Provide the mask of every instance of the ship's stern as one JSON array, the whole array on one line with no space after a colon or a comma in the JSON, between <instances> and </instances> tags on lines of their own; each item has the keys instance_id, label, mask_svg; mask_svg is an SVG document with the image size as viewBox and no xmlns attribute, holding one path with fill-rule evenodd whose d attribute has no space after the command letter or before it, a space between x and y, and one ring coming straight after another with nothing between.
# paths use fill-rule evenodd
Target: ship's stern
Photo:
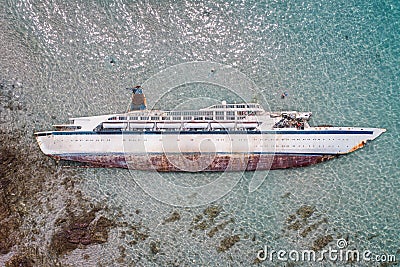
<instances>
[{"instance_id":1,"label":"ship's stern","mask_svg":"<svg viewBox=\"0 0 400 267\"><path fill-rule=\"evenodd\" d=\"M46 155L52 156L52 152L49 148L49 145L48 145L52 138L52 132L48 131L46 132L38 132L34 133L35 138L42 152Z\"/></svg>"}]
</instances>

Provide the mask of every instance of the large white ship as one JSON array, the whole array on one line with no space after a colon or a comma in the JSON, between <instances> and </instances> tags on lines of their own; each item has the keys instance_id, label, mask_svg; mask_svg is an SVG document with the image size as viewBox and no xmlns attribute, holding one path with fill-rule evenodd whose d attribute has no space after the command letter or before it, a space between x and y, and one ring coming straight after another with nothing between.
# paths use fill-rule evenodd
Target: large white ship
<instances>
[{"instance_id":1,"label":"large white ship","mask_svg":"<svg viewBox=\"0 0 400 267\"><path fill-rule=\"evenodd\" d=\"M342 127L322 126L313 128L308 122L312 112L267 112L257 103L228 104L225 102L198 110L168 111L146 109L146 103L142 88L138 87L132 88L132 100L127 113L85 117L71 118L68 124L54 125L55 130L34 133L43 153L56 159L82 162L89 166L130 168L140 170L173 171L248 171L297 167L315 164L356 150L364 146L368 141L373 140L386 130L378 128Z\"/></svg>"}]
</instances>

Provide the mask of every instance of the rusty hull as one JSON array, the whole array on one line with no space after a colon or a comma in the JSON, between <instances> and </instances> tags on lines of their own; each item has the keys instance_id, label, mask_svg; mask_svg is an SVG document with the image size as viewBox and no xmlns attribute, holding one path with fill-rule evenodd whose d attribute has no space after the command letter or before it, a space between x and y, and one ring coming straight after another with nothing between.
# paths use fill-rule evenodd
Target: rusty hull
<instances>
[{"instance_id":1,"label":"rusty hull","mask_svg":"<svg viewBox=\"0 0 400 267\"><path fill-rule=\"evenodd\" d=\"M213 171L248 171L276 169L281 169L307 166L319 163L336 157L336 155L314 155L260 154L209 154L190 153L186 154L157 154L135 155L79 155L51 156L57 160L64 160L84 163L86 167L124 168L139 170L165 172L190 172Z\"/></svg>"}]
</instances>

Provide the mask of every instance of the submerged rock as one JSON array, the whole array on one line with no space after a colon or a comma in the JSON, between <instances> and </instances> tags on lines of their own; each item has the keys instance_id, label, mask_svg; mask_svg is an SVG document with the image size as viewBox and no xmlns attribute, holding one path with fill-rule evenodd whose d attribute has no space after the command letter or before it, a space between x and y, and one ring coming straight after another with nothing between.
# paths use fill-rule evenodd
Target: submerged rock
<instances>
[{"instance_id":1,"label":"submerged rock","mask_svg":"<svg viewBox=\"0 0 400 267\"><path fill-rule=\"evenodd\" d=\"M325 218L317 222L306 227L300 234L303 238L307 237L308 234L313 231L317 229L321 224L326 223L329 221Z\"/></svg>"},{"instance_id":2,"label":"submerged rock","mask_svg":"<svg viewBox=\"0 0 400 267\"><path fill-rule=\"evenodd\" d=\"M27 256L25 255L20 255L18 254L11 257L11 259L6 262L5 267L31 267L35 266L35 262Z\"/></svg>"},{"instance_id":3,"label":"submerged rock","mask_svg":"<svg viewBox=\"0 0 400 267\"><path fill-rule=\"evenodd\" d=\"M55 257L51 257L47 252L42 250L38 247L27 246L29 247L19 247L19 251L12 256L7 262L6 261L4 267L21 267L52 266L63 266L59 261L59 259Z\"/></svg>"},{"instance_id":4,"label":"submerged rock","mask_svg":"<svg viewBox=\"0 0 400 267\"><path fill-rule=\"evenodd\" d=\"M295 221L295 222L289 225L288 224L288 228L289 230L293 230L295 231L299 230L303 227L302 223L298 220Z\"/></svg>"},{"instance_id":5,"label":"submerged rock","mask_svg":"<svg viewBox=\"0 0 400 267\"><path fill-rule=\"evenodd\" d=\"M213 220L221 213L222 209L222 207L218 206L210 206L205 209L203 213L207 216L209 220Z\"/></svg>"},{"instance_id":6,"label":"submerged rock","mask_svg":"<svg viewBox=\"0 0 400 267\"><path fill-rule=\"evenodd\" d=\"M209 223L205 220L202 221L194 226L193 229L198 230L206 230L209 226L210 228L210 223Z\"/></svg>"},{"instance_id":7,"label":"submerged rock","mask_svg":"<svg viewBox=\"0 0 400 267\"><path fill-rule=\"evenodd\" d=\"M150 244L150 250L153 255L157 254L160 251L159 242L151 241Z\"/></svg>"},{"instance_id":8,"label":"submerged rock","mask_svg":"<svg viewBox=\"0 0 400 267\"><path fill-rule=\"evenodd\" d=\"M30 203L36 201L36 194L42 190L42 185L45 180L46 174L51 174L52 171L48 164L49 160L40 156L36 157L34 153L36 147L21 145L22 134L17 130L10 132L0 129L0 230L0 254L7 254L11 249L15 245L21 240L21 231L18 230L22 224L25 216L29 213L29 207L24 203ZM36 183L31 183L34 177Z\"/></svg>"},{"instance_id":9,"label":"submerged rock","mask_svg":"<svg viewBox=\"0 0 400 267\"><path fill-rule=\"evenodd\" d=\"M127 234L131 236L132 240L127 244L131 245L135 245L142 241L145 241L149 236L149 229L148 229L142 225L140 224L134 224L129 226L129 231L128 229Z\"/></svg>"},{"instance_id":10,"label":"submerged rock","mask_svg":"<svg viewBox=\"0 0 400 267\"><path fill-rule=\"evenodd\" d=\"M326 218L317 221L318 216L312 216L315 214L316 210L314 207L307 205L300 207L296 212L296 214L290 214L286 220L287 226L286 226L288 230L292 230L297 232L302 238L306 238L311 232L315 231L323 224L328 224L328 219Z\"/></svg>"},{"instance_id":11,"label":"submerged rock","mask_svg":"<svg viewBox=\"0 0 400 267\"><path fill-rule=\"evenodd\" d=\"M95 221L95 217L96 211L93 210L88 213L77 216L73 216L76 217L69 220L71 221L52 237L51 244L51 248L57 255L61 255L66 253L77 248L81 245L86 246L92 244L96 244L105 243L108 238L108 234L109 230L113 224L110 220L102 216Z\"/></svg>"},{"instance_id":12,"label":"submerged rock","mask_svg":"<svg viewBox=\"0 0 400 267\"><path fill-rule=\"evenodd\" d=\"M325 235L327 236L322 236L314 240L312 248L314 251L318 251L325 247L328 244L333 241L333 239L332 235Z\"/></svg>"},{"instance_id":13,"label":"submerged rock","mask_svg":"<svg viewBox=\"0 0 400 267\"><path fill-rule=\"evenodd\" d=\"M181 218L180 214L176 211L175 211L169 216L171 217L166 218L163 223L163 224L177 221L181 219Z\"/></svg>"},{"instance_id":14,"label":"submerged rock","mask_svg":"<svg viewBox=\"0 0 400 267\"><path fill-rule=\"evenodd\" d=\"M215 221L215 217L216 219L222 211L222 207L218 206L209 206L211 207L207 207L203 212L204 216L204 218L202 214L197 214L194 218L192 223L194 226L189 229L189 233L190 232L194 229L195 230L203 230L203 231L209 228L214 225ZM214 232L218 230L219 229L215 229L211 231Z\"/></svg>"},{"instance_id":15,"label":"submerged rock","mask_svg":"<svg viewBox=\"0 0 400 267\"><path fill-rule=\"evenodd\" d=\"M234 221L234 220L232 217L230 220L223 222L222 223L217 225L210 230L207 234L210 238L214 236L217 232L224 229L229 223L233 223Z\"/></svg>"},{"instance_id":16,"label":"submerged rock","mask_svg":"<svg viewBox=\"0 0 400 267\"><path fill-rule=\"evenodd\" d=\"M309 218L314 213L315 209L314 207L307 205L301 207L297 210L297 214L303 219Z\"/></svg>"},{"instance_id":17,"label":"submerged rock","mask_svg":"<svg viewBox=\"0 0 400 267\"><path fill-rule=\"evenodd\" d=\"M233 236L229 236L221 240L220 244L217 248L217 251L220 252L224 252L228 250L235 244L239 241L240 241L240 239L239 235L235 235Z\"/></svg>"}]
</instances>

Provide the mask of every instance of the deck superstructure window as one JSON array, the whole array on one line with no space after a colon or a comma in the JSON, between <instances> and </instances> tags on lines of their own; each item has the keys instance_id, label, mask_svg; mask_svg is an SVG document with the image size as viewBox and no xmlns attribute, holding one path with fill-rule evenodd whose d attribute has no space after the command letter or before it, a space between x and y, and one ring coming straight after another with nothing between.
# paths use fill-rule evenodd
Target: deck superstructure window
<instances>
[{"instance_id":1,"label":"deck superstructure window","mask_svg":"<svg viewBox=\"0 0 400 267\"><path fill-rule=\"evenodd\" d=\"M228 111L226 112L227 116L227 120L235 120L235 112L233 111Z\"/></svg>"}]
</instances>

